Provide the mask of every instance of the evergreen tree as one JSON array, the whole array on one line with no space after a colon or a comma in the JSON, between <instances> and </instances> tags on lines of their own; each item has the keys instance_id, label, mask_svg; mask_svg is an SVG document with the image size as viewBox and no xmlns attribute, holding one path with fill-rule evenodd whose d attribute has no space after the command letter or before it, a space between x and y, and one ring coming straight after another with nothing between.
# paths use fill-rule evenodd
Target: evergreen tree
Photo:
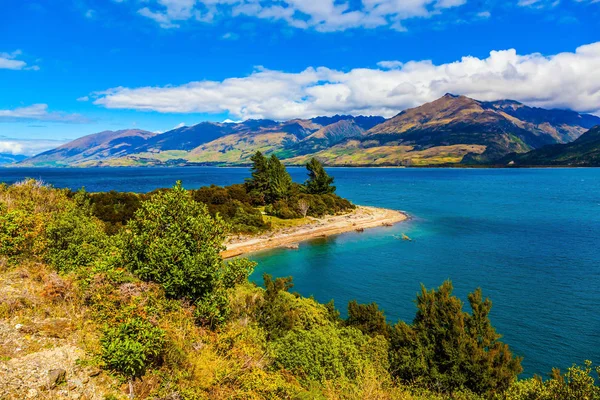
<instances>
[{"instance_id":1,"label":"evergreen tree","mask_svg":"<svg viewBox=\"0 0 600 400\"><path fill-rule=\"evenodd\" d=\"M268 161L268 171L269 183L266 201L270 204L282 199L287 199L292 189L292 179L285 167L273 153Z\"/></svg>"},{"instance_id":2,"label":"evergreen tree","mask_svg":"<svg viewBox=\"0 0 600 400\"><path fill-rule=\"evenodd\" d=\"M313 158L305 165L308 171L309 179L305 183L307 193L314 194L330 194L335 192L336 187L332 185L334 181L334 178L328 175L324 169L322 164L317 159Z\"/></svg>"},{"instance_id":3,"label":"evergreen tree","mask_svg":"<svg viewBox=\"0 0 600 400\"><path fill-rule=\"evenodd\" d=\"M421 292L417 297L417 313L412 325L400 322L392 328L390 336L390 365L392 374L404 380L412 382L419 381L429 387L442 392L449 392L466 388L476 393L491 395L504 392L522 370L521 365L521 358L513 356L508 346L498 340L500 336L491 325L488 317L492 302L488 299L483 300L479 289L467 296L473 312L470 314L462 310L463 303L452 294L453 287L450 281L446 281L436 290L427 291L423 286Z\"/></svg>"},{"instance_id":4,"label":"evergreen tree","mask_svg":"<svg viewBox=\"0 0 600 400\"><path fill-rule=\"evenodd\" d=\"M389 326L386 321L386 318L382 310L381 311L376 303L364 304L360 304L355 300L348 303L348 318L345 325L355 327L365 334L373 337L380 335L386 338L389 336Z\"/></svg>"},{"instance_id":5,"label":"evergreen tree","mask_svg":"<svg viewBox=\"0 0 600 400\"><path fill-rule=\"evenodd\" d=\"M251 158L252 163L251 172L251 178L246 179L246 188L248 193L250 193L253 198L257 200L256 202L260 204L264 204L265 198L265 194L267 193L269 186L269 182L268 159L258 150Z\"/></svg>"}]
</instances>

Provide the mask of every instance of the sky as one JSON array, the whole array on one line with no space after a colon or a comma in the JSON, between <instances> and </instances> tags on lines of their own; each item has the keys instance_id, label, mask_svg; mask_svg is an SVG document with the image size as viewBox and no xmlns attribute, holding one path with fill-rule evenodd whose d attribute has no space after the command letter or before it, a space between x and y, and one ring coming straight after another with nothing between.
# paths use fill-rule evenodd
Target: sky
<instances>
[{"instance_id":1,"label":"sky","mask_svg":"<svg viewBox=\"0 0 600 400\"><path fill-rule=\"evenodd\" d=\"M392 116L403 110L437 99L446 93L461 94L481 100L514 99L539 108L566 108L600 115L600 0L132 0L0 0L0 153L32 155L94 132L135 128L159 132L204 121L242 120L252 118L288 119L340 114Z\"/></svg>"}]
</instances>

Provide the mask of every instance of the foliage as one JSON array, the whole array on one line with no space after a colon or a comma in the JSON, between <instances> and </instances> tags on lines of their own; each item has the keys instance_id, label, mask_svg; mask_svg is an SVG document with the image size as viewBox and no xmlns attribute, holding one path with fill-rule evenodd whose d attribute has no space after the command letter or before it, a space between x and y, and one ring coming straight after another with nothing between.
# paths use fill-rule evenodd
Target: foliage
<instances>
[{"instance_id":1,"label":"foliage","mask_svg":"<svg viewBox=\"0 0 600 400\"><path fill-rule=\"evenodd\" d=\"M250 159L252 161L251 174L251 178L247 179L245 184L248 192L252 198L254 204L261 205L265 205L265 196L269 189L270 181L268 167L268 161L264 155L258 150Z\"/></svg>"},{"instance_id":2,"label":"foliage","mask_svg":"<svg viewBox=\"0 0 600 400\"><path fill-rule=\"evenodd\" d=\"M330 194L335 193L336 187L332 185L334 181L334 178L328 175L323 166L317 159L311 158L309 162L306 165L309 177L305 184L307 193L312 194Z\"/></svg>"},{"instance_id":3,"label":"foliage","mask_svg":"<svg viewBox=\"0 0 600 400\"><path fill-rule=\"evenodd\" d=\"M73 200L66 211L54 214L48 223L46 231L47 250L45 260L60 271L71 271L78 267L89 265L96 261L107 245L107 240L102 222L91 216L89 204L84 200L84 194L80 193Z\"/></svg>"},{"instance_id":4,"label":"foliage","mask_svg":"<svg viewBox=\"0 0 600 400\"><path fill-rule=\"evenodd\" d=\"M328 325L330 322L328 310L324 306L309 298L303 298L297 295L289 293L289 289L293 286L291 277L272 279L271 275L265 274L263 276L265 287L264 301L261 308L258 311L257 319L261 325L268 333L269 339L273 339L278 338L284 335L289 331L296 329L310 329L314 327Z\"/></svg>"},{"instance_id":5,"label":"foliage","mask_svg":"<svg viewBox=\"0 0 600 400\"><path fill-rule=\"evenodd\" d=\"M269 183L265 198L266 202L270 204L283 199L287 200L288 199L292 189L292 179L285 167L277 157L273 153L268 161L267 168Z\"/></svg>"},{"instance_id":6,"label":"foliage","mask_svg":"<svg viewBox=\"0 0 600 400\"><path fill-rule=\"evenodd\" d=\"M386 370L387 352L387 342L381 338L372 339L353 328L337 328L330 326L323 326L308 330L293 330L274 343L275 365L288 370L300 376L319 381L338 378L355 379L359 378L366 369L371 368ZM372 365L376 362L384 363L382 365Z\"/></svg>"},{"instance_id":7,"label":"foliage","mask_svg":"<svg viewBox=\"0 0 600 400\"><path fill-rule=\"evenodd\" d=\"M355 300L348 303L348 317L345 325L355 327L365 334L371 336L375 336L380 335L386 338L389 337L389 332L390 328L386 321L386 318L382 310L381 311L376 303L364 304L358 304Z\"/></svg>"},{"instance_id":8,"label":"foliage","mask_svg":"<svg viewBox=\"0 0 600 400\"><path fill-rule=\"evenodd\" d=\"M176 298L185 298L195 301L214 290L218 284L218 280L221 263L220 251L224 249L223 242L225 238L226 226L220 217L213 218L209 215L206 206L193 200L188 192L178 182L172 190L156 193L147 201L143 202L124 232L122 244L123 265L144 280L160 283L168 296Z\"/></svg>"},{"instance_id":9,"label":"foliage","mask_svg":"<svg viewBox=\"0 0 600 400\"><path fill-rule=\"evenodd\" d=\"M476 393L500 393L506 390L522 370L520 363L521 359L513 356L507 345L497 340L501 338L492 327L488 316L491 308L491 301L487 299L483 300L480 288L468 296L472 311L471 315L462 310L463 303L452 295L452 285L450 281L446 281L436 290L427 291L422 285L421 293L417 297L417 313L412 325L400 322L393 327L390 336L390 350L391 370L394 375L406 381L416 381L438 391L449 392L460 389L468 389Z\"/></svg>"},{"instance_id":10,"label":"foliage","mask_svg":"<svg viewBox=\"0 0 600 400\"><path fill-rule=\"evenodd\" d=\"M64 211L71 203L67 197L65 190L55 189L41 181L28 179L9 186L0 184L0 256L11 258L18 258L37 257L44 254L46 246L45 235L47 221L56 214Z\"/></svg>"},{"instance_id":11,"label":"foliage","mask_svg":"<svg viewBox=\"0 0 600 400\"><path fill-rule=\"evenodd\" d=\"M107 368L119 373L128 379L142 377L146 372L147 368L160 362L162 355L165 342L163 330L140 318L136 317L111 328L106 328L103 336L101 340L102 352L101 357Z\"/></svg>"},{"instance_id":12,"label":"foliage","mask_svg":"<svg viewBox=\"0 0 600 400\"><path fill-rule=\"evenodd\" d=\"M600 367L595 367L596 377L592 375L593 369L591 361L587 360L583 367L574 365L563 375L556 369L553 370L551 379L544 381L538 377L516 382L509 388L505 394L505 400L600 400L600 387L596 385L596 379L600 378Z\"/></svg>"},{"instance_id":13,"label":"foliage","mask_svg":"<svg viewBox=\"0 0 600 400\"><path fill-rule=\"evenodd\" d=\"M137 210L140 206L141 202L147 199L150 195L124 192L119 192L112 190L108 192L91 193L87 194L92 210L92 214L106 224L108 233L113 234L117 233L134 215Z\"/></svg>"},{"instance_id":14,"label":"foliage","mask_svg":"<svg viewBox=\"0 0 600 400\"><path fill-rule=\"evenodd\" d=\"M248 189L243 185L233 185L226 187L220 187L213 185L191 191L192 196L195 201L206 204L211 215L215 217L218 215L228 222L233 232L256 233L266 230L270 227L263 219L261 212L252 206L252 202L251 195L245 191Z\"/></svg>"}]
</instances>

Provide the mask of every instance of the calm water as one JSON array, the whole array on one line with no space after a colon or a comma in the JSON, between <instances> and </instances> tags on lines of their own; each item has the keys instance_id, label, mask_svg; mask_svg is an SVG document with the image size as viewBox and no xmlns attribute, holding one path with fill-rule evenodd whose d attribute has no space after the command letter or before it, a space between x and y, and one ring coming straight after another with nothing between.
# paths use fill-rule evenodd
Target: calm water
<instances>
[{"instance_id":1,"label":"calm water","mask_svg":"<svg viewBox=\"0 0 600 400\"><path fill-rule=\"evenodd\" d=\"M439 286L446 278L453 281L456 294L466 301L467 293L479 286L494 303L491 317L496 327L517 354L524 356L525 376L548 373L553 366L564 368L587 359L600 363L600 169L455 170L451 169L340 169L330 170L335 176L339 194L357 203L406 210L414 219L391 228L380 228L302 244L298 250L275 250L252 256L261 264L252 278L260 281L263 271L278 276L294 276L295 290L305 295L313 295L320 301L334 300L342 310L350 299L356 299L360 302L376 301L385 311L390 320L412 320L415 313L414 299L421 283L429 287ZM213 183L221 185L241 182L249 173L246 169L226 168L188 168L163 169L0 169L0 181L12 182L27 177L41 178L55 186L77 188L83 186L90 191L116 190L145 191L172 185L176 179L181 179L186 187L193 188ZM304 181L304 169L290 169L295 181ZM410 235L412 242L398 240L394 236L403 233Z\"/></svg>"}]
</instances>

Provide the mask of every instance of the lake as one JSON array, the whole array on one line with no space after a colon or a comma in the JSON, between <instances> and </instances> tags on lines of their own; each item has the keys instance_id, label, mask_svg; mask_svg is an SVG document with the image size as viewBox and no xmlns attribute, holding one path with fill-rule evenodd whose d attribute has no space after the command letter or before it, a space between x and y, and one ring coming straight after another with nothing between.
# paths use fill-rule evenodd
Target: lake
<instances>
[{"instance_id":1,"label":"lake","mask_svg":"<svg viewBox=\"0 0 600 400\"><path fill-rule=\"evenodd\" d=\"M588 359L600 361L600 169L449 169L336 168L328 170L336 179L339 194L358 204L405 210L413 219L390 228L380 228L303 243L298 250L273 250L251 256L260 263L252 278L260 283L264 272L277 276L294 276L295 291L323 302L333 299L344 314L347 301L377 302L391 321L402 320L411 321L415 314L414 300L422 282L428 288L437 287L446 279L452 279L456 294L465 301L468 293L479 286L493 302L492 322L516 354L524 356L524 376L549 373L553 366L565 368ZM143 192L173 185L179 178L188 189L211 184L224 185L241 182L250 173L244 168L185 167L179 168L32 169L0 169L0 181L11 182L27 177L40 178L58 187L85 188L89 191L119 190ZM294 180L302 182L307 172L301 168L289 168ZM402 232L412 238L411 242L396 239Z\"/></svg>"}]
</instances>

